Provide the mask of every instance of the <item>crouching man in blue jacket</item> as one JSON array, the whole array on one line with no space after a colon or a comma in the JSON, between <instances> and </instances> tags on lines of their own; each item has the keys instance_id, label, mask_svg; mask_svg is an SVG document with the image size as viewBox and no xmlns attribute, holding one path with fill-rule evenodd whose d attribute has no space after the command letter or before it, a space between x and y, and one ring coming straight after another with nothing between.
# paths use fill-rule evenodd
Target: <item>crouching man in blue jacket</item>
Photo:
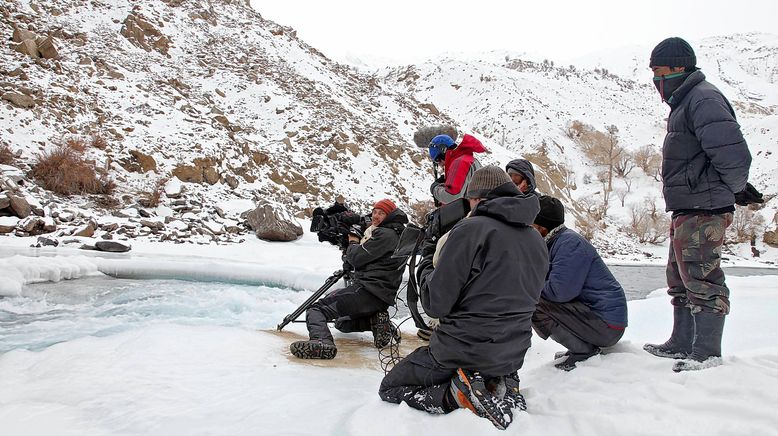
<instances>
[{"instance_id":1,"label":"crouching man in blue jacket","mask_svg":"<svg viewBox=\"0 0 778 436\"><path fill-rule=\"evenodd\" d=\"M562 362L555 364L556 368L567 371L574 369L576 364L600 353L602 348L615 345L621 338L627 325L627 306L623 288L611 273L595 249L584 237L564 226L564 207L558 199L550 196L540 196L541 211L535 219L533 225L545 239L549 252L550 266L541 296L532 320L534 331L545 340L549 337L567 348L566 352L556 354L555 359L565 358Z\"/></svg>"}]
</instances>

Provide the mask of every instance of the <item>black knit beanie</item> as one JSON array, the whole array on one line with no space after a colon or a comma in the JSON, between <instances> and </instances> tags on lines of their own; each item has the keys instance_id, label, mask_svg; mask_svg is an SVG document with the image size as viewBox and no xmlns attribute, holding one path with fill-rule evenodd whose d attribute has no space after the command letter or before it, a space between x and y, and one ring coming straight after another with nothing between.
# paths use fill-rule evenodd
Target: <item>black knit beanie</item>
<instances>
[{"instance_id":1,"label":"black knit beanie","mask_svg":"<svg viewBox=\"0 0 778 436\"><path fill-rule=\"evenodd\" d=\"M534 223L543 227L550 231L563 224L565 219L564 213L565 215L564 207L560 200L550 196L544 195L539 198L540 206L540 211L536 217Z\"/></svg>"},{"instance_id":2,"label":"black knit beanie","mask_svg":"<svg viewBox=\"0 0 778 436\"><path fill-rule=\"evenodd\" d=\"M466 192L465 198L486 198L489 192L498 187L506 183L513 183L507 173L497 166L486 166L476 170Z\"/></svg>"},{"instance_id":3,"label":"black knit beanie","mask_svg":"<svg viewBox=\"0 0 778 436\"><path fill-rule=\"evenodd\" d=\"M693 49L685 40L679 37L672 37L664 40L657 45L653 50L651 54L650 63L649 67L661 66L674 67L685 67L690 68L696 66L696 57Z\"/></svg>"}]
</instances>

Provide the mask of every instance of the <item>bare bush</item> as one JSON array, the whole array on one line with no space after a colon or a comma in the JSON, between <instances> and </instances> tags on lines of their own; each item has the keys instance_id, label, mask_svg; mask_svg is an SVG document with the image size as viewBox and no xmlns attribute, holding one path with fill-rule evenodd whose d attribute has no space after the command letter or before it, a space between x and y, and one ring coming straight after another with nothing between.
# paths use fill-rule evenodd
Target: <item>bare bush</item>
<instances>
[{"instance_id":1,"label":"bare bush","mask_svg":"<svg viewBox=\"0 0 778 436\"><path fill-rule=\"evenodd\" d=\"M0 164L5 165L12 165L15 160L15 154L11 150L9 146L5 144L0 145Z\"/></svg>"},{"instance_id":2,"label":"bare bush","mask_svg":"<svg viewBox=\"0 0 778 436\"><path fill-rule=\"evenodd\" d=\"M755 238L757 234L763 234L765 227L765 220L763 216L753 210L749 207L742 207L738 206L735 211L732 225L728 228L726 241L729 243L740 243L750 241Z\"/></svg>"},{"instance_id":3,"label":"bare bush","mask_svg":"<svg viewBox=\"0 0 778 436\"><path fill-rule=\"evenodd\" d=\"M630 173L636 166L634 160L633 155L626 150L622 150L619 154L615 161L613 166L616 176L623 178L627 177Z\"/></svg>"},{"instance_id":4,"label":"bare bush","mask_svg":"<svg viewBox=\"0 0 778 436\"><path fill-rule=\"evenodd\" d=\"M429 213L435 209L435 205L432 199L415 202L410 204L410 215L409 217L410 221L418 224L422 225L426 224L426 218Z\"/></svg>"},{"instance_id":5,"label":"bare bush","mask_svg":"<svg viewBox=\"0 0 778 436\"><path fill-rule=\"evenodd\" d=\"M629 191L625 189L619 188L614 191L619 199L621 204L621 208L625 206L625 200L627 195Z\"/></svg>"},{"instance_id":6,"label":"bare bush","mask_svg":"<svg viewBox=\"0 0 778 436\"><path fill-rule=\"evenodd\" d=\"M632 204L630 207L630 222L628 227L622 229L629 235L634 237L641 243L660 244L667 240L669 235L670 218L665 214L658 213L654 198L648 197L640 204Z\"/></svg>"},{"instance_id":7,"label":"bare bush","mask_svg":"<svg viewBox=\"0 0 778 436\"><path fill-rule=\"evenodd\" d=\"M91 138L90 143L91 147L96 148L102 150L106 149L107 145L108 145L107 141L104 136L98 134L94 134Z\"/></svg>"},{"instance_id":8,"label":"bare bush","mask_svg":"<svg viewBox=\"0 0 778 436\"><path fill-rule=\"evenodd\" d=\"M661 153L656 150L651 144L642 146L634 155L634 160L636 165L643 170L645 174L653 178L657 181L661 181L661 172L662 158Z\"/></svg>"},{"instance_id":9,"label":"bare bush","mask_svg":"<svg viewBox=\"0 0 778 436\"><path fill-rule=\"evenodd\" d=\"M84 159L82 152L78 151L78 144L69 142L50 151L40 154L30 173L33 178L39 181L45 189L64 195L85 194L111 194L115 188L114 182L108 179L106 174L99 174L94 162Z\"/></svg>"},{"instance_id":10,"label":"bare bush","mask_svg":"<svg viewBox=\"0 0 778 436\"><path fill-rule=\"evenodd\" d=\"M83 153L86 149L86 145L83 139L76 137L71 137L66 140L65 146L79 153Z\"/></svg>"},{"instance_id":11,"label":"bare bush","mask_svg":"<svg viewBox=\"0 0 778 436\"><path fill-rule=\"evenodd\" d=\"M154 186L140 193L138 202L141 206L150 208L154 208L159 206L162 196L162 192L164 191L164 187L168 180L167 178L163 178L158 180Z\"/></svg>"}]
</instances>

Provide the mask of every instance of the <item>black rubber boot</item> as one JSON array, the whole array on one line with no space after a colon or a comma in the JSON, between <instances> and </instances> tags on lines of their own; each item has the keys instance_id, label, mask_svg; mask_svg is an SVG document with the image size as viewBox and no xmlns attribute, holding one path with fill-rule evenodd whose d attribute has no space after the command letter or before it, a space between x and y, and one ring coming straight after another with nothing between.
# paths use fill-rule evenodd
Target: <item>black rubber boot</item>
<instances>
[{"instance_id":1,"label":"black rubber boot","mask_svg":"<svg viewBox=\"0 0 778 436\"><path fill-rule=\"evenodd\" d=\"M371 317L370 318L370 325L374 340L374 344L376 348L380 349L388 346L393 339L399 344L401 339L396 328L392 322L387 311L383 310L378 312Z\"/></svg>"},{"instance_id":2,"label":"black rubber boot","mask_svg":"<svg viewBox=\"0 0 778 436\"><path fill-rule=\"evenodd\" d=\"M687 359L676 363L673 368L675 372L699 370L722 365L721 352L721 343L724 324L725 316L718 313L706 312L699 312L693 315L695 330L694 340L691 353Z\"/></svg>"},{"instance_id":3,"label":"black rubber boot","mask_svg":"<svg viewBox=\"0 0 778 436\"><path fill-rule=\"evenodd\" d=\"M644 344L643 349L653 355L664 358L687 359L692 352L692 343L694 335L694 327L695 323L691 313L690 309L684 306L673 306L673 313L674 317L673 330L669 339L664 344Z\"/></svg>"},{"instance_id":4,"label":"black rubber boot","mask_svg":"<svg viewBox=\"0 0 778 436\"><path fill-rule=\"evenodd\" d=\"M573 333L561 326L557 326L551 330L550 338L559 343L568 349L568 354L564 361L555 365L557 369L568 371L575 369L576 363L584 361L591 357L600 353L601 349L594 345L584 341L573 334Z\"/></svg>"}]
</instances>

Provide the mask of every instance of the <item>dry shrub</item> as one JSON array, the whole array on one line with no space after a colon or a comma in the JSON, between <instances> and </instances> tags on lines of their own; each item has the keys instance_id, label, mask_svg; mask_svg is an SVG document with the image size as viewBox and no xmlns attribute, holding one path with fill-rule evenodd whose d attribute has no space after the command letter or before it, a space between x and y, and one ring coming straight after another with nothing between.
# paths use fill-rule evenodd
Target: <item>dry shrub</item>
<instances>
[{"instance_id":1,"label":"dry shrub","mask_svg":"<svg viewBox=\"0 0 778 436\"><path fill-rule=\"evenodd\" d=\"M670 219L667 214L659 212L656 205L656 200L650 197L646 197L642 204L634 204L630 206L630 222L628 226L622 229L629 235L634 237L641 243L660 244L667 240L669 236Z\"/></svg>"},{"instance_id":2,"label":"dry shrub","mask_svg":"<svg viewBox=\"0 0 778 436\"><path fill-rule=\"evenodd\" d=\"M159 206L164 188L165 185L169 179L167 178L161 178L156 182L155 186L145 191L140 192L138 202L141 206L150 208L154 208Z\"/></svg>"},{"instance_id":3,"label":"dry shrub","mask_svg":"<svg viewBox=\"0 0 778 436\"><path fill-rule=\"evenodd\" d=\"M750 208L752 207L742 207L738 206L735 211L732 225L728 228L726 239L728 243L740 243L750 241L755 238L756 235L764 232L766 222L763 216Z\"/></svg>"},{"instance_id":4,"label":"dry shrub","mask_svg":"<svg viewBox=\"0 0 778 436\"><path fill-rule=\"evenodd\" d=\"M107 145L107 141L104 136L98 134L94 134L91 138L90 143L91 147L96 148L102 150L106 149Z\"/></svg>"},{"instance_id":5,"label":"dry shrub","mask_svg":"<svg viewBox=\"0 0 778 436\"><path fill-rule=\"evenodd\" d=\"M409 218L411 222L416 223L422 225L426 224L426 218L427 214L435 209L434 203L432 199L420 201L410 204L410 209Z\"/></svg>"},{"instance_id":6,"label":"dry shrub","mask_svg":"<svg viewBox=\"0 0 778 436\"><path fill-rule=\"evenodd\" d=\"M0 145L0 164L5 165L12 165L15 159L15 154L11 151L9 146L5 144Z\"/></svg>"},{"instance_id":7,"label":"dry shrub","mask_svg":"<svg viewBox=\"0 0 778 436\"><path fill-rule=\"evenodd\" d=\"M75 151L79 153L83 153L86 149L86 145L82 139L75 137L67 139L65 145Z\"/></svg>"},{"instance_id":8,"label":"dry shrub","mask_svg":"<svg viewBox=\"0 0 778 436\"><path fill-rule=\"evenodd\" d=\"M635 164L644 171L645 174L653 178L657 181L661 181L661 175L662 157L660 152L655 149L656 148L649 144L640 148L634 155Z\"/></svg>"},{"instance_id":9,"label":"dry shrub","mask_svg":"<svg viewBox=\"0 0 778 436\"><path fill-rule=\"evenodd\" d=\"M115 188L114 182L108 179L105 174L99 174L94 162L85 160L82 153L68 141L66 145L60 146L50 151L40 154L30 174L34 179L38 180L45 189L64 195L85 194L111 194Z\"/></svg>"}]
</instances>

